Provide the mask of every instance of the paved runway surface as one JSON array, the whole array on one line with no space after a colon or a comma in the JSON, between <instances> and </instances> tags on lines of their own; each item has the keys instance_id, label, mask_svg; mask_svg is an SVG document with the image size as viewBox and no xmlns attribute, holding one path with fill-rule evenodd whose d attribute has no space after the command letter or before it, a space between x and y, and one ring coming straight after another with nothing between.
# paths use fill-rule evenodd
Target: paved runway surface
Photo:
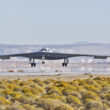
<instances>
[{"instance_id":1,"label":"paved runway surface","mask_svg":"<svg viewBox=\"0 0 110 110\"><path fill-rule=\"evenodd\" d=\"M11 60L7 61L0 61L0 73L1 75L4 74L2 75L6 74L4 75L11 74L11 75L15 74L13 75L17 74L15 75L29 74L33 75L38 74L61 74L59 73L64 74L73 74L78 73L76 74L85 73L95 73L102 74L100 73L106 74L110 74L110 63L106 63L102 62L98 63L93 62L89 63L73 62L69 62L71 63L67 66L69 67L62 67L62 61L46 61L46 64L41 65L41 61L39 61L37 62L37 66L35 68L31 68L28 62L29 61L14 61Z\"/></svg>"}]
</instances>

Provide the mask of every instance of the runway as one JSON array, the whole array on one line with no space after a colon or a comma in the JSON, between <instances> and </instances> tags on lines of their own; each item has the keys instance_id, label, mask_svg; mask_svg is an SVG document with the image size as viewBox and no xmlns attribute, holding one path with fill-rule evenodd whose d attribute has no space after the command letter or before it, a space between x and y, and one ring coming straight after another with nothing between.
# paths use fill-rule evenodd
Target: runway
<instances>
[{"instance_id":1,"label":"runway","mask_svg":"<svg viewBox=\"0 0 110 110\"><path fill-rule=\"evenodd\" d=\"M93 62L89 63L75 62L69 62L71 63L67 66L69 67L62 67L62 61L46 61L46 64L41 64L41 61L37 61L37 66L33 68L29 65L28 61L21 61L23 60L17 61L13 61L11 60L7 61L3 60L5 61L0 61L0 75L49 75L53 74L51 75L58 74L82 74L86 73L99 74L110 74L110 63L104 62Z\"/></svg>"}]
</instances>

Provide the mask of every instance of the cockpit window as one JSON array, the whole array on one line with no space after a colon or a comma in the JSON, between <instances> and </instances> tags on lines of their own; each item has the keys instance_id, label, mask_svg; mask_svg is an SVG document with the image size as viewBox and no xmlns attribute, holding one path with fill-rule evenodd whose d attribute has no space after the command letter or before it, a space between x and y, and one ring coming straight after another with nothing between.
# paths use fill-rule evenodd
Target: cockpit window
<instances>
[{"instance_id":1,"label":"cockpit window","mask_svg":"<svg viewBox=\"0 0 110 110\"><path fill-rule=\"evenodd\" d=\"M39 51L48 52L53 52L49 49L47 48L43 48Z\"/></svg>"},{"instance_id":2,"label":"cockpit window","mask_svg":"<svg viewBox=\"0 0 110 110\"><path fill-rule=\"evenodd\" d=\"M42 48L41 51L47 51L47 49L46 48Z\"/></svg>"}]
</instances>

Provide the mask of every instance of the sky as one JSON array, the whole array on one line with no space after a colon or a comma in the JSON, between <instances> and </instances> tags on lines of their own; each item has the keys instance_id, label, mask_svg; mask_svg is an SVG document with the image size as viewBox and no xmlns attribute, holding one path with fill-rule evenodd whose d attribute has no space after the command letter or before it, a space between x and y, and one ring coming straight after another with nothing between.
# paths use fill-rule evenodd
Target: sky
<instances>
[{"instance_id":1,"label":"sky","mask_svg":"<svg viewBox=\"0 0 110 110\"><path fill-rule=\"evenodd\" d=\"M87 42L110 43L110 0L0 0L0 44L73 44L74 42L87 41Z\"/></svg>"}]
</instances>

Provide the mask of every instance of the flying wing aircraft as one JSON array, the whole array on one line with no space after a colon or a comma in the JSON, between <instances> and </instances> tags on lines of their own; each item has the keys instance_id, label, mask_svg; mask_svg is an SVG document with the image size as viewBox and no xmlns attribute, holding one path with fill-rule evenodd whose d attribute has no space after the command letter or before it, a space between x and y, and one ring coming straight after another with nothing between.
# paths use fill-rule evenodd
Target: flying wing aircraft
<instances>
[{"instance_id":1,"label":"flying wing aircraft","mask_svg":"<svg viewBox=\"0 0 110 110\"><path fill-rule=\"evenodd\" d=\"M41 50L37 52L27 53L16 54L6 55L2 55L1 54L0 59L10 59L12 57L24 57L29 58L29 59L31 66L32 67L36 67L35 59L39 59L42 60L42 64L46 63L45 62L45 60L57 60L64 59L64 63L63 61L62 66L67 66L69 62L69 58L74 57L84 56L89 57L94 57L94 59L105 59L109 57L110 57L110 56L99 55L95 55L83 54L77 54L63 53L54 52L49 49L45 48L42 48Z\"/></svg>"}]
</instances>

